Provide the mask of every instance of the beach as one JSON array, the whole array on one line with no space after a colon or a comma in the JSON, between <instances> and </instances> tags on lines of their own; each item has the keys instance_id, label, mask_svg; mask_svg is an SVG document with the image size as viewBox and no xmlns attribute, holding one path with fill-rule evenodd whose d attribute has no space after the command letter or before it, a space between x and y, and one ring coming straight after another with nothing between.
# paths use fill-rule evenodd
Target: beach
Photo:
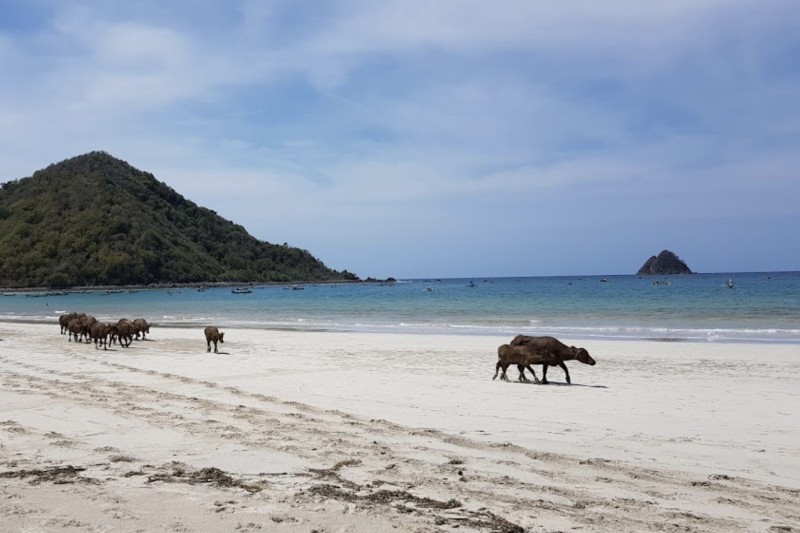
<instances>
[{"instance_id":1,"label":"beach","mask_svg":"<svg viewBox=\"0 0 800 533\"><path fill-rule=\"evenodd\" d=\"M490 335L424 335L222 328L226 336L217 353L207 351L202 328L154 327L146 340L105 350L67 340L56 325L0 321L0 531L271 531L282 532L469 531L752 531L775 532L800 531L800 369L798 344L572 340L568 343L587 348L598 364L567 363L573 383L567 386L561 368L548 369L549 386L517 382L517 368L508 368L509 382L494 380L497 346L511 339Z\"/></svg>"}]
</instances>

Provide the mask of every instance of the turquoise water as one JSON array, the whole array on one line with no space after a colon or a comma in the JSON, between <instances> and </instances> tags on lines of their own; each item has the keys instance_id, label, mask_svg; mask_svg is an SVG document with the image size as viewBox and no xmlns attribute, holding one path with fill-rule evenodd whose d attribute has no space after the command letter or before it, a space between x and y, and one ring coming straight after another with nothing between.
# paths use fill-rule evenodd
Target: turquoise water
<instances>
[{"instance_id":1,"label":"turquoise water","mask_svg":"<svg viewBox=\"0 0 800 533\"><path fill-rule=\"evenodd\" d=\"M143 317L155 324L181 326L216 324L221 326L277 329L502 335L548 334L560 337L621 339L784 342L800 343L800 272L772 273L701 274L665 277L609 276L445 279L441 280L404 280L392 285L376 284L302 285L303 291L280 285L254 286L250 294L232 294L229 288L152 289L108 294L102 291L35 297L11 292L0 297L0 320L54 321L61 312L82 311L104 320ZM735 282L733 289L726 285L728 278Z\"/></svg>"}]
</instances>

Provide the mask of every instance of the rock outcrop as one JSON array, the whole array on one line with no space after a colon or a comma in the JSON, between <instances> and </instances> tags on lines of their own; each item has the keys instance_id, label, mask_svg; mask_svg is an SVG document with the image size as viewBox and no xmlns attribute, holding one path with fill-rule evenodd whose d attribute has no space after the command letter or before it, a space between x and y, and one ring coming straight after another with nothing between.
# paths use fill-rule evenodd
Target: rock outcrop
<instances>
[{"instance_id":1,"label":"rock outcrop","mask_svg":"<svg viewBox=\"0 0 800 533\"><path fill-rule=\"evenodd\" d=\"M693 273L686 264L675 254L668 250L664 250L657 256L653 256L647 260L637 273L639 275L664 275L687 274Z\"/></svg>"}]
</instances>

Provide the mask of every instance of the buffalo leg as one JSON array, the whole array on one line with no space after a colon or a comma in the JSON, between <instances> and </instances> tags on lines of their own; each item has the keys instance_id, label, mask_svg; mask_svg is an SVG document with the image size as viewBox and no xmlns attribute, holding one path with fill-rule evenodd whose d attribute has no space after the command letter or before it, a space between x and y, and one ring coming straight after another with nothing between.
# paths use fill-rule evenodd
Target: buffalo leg
<instances>
[{"instance_id":1,"label":"buffalo leg","mask_svg":"<svg viewBox=\"0 0 800 533\"><path fill-rule=\"evenodd\" d=\"M498 362L497 366L498 367L496 368L501 370L500 380L508 381L508 378L506 373L507 367L509 365L505 365L501 362Z\"/></svg>"},{"instance_id":2,"label":"buffalo leg","mask_svg":"<svg viewBox=\"0 0 800 533\"><path fill-rule=\"evenodd\" d=\"M496 379L502 368L502 372L500 375L501 380L505 380L508 381L508 379L506 373L506 367L504 367L501 361L498 361L495 374L492 379Z\"/></svg>"},{"instance_id":3,"label":"buffalo leg","mask_svg":"<svg viewBox=\"0 0 800 533\"><path fill-rule=\"evenodd\" d=\"M496 379L502 368L502 372L500 375L501 380L505 380L508 381L506 373L506 367L504 367L501 361L498 361L495 374L492 379Z\"/></svg>"},{"instance_id":4,"label":"buffalo leg","mask_svg":"<svg viewBox=\"0 0 800 533\"><path fill-rule=\"evenodd\" d=\"M525 376L524 371L526 368L533 376L533 382L539 385L540 381L536 375L534 369L529 365L517 365L517 366L520 373L519 381L530 382L530 380Z\"/></svg>"},{"instance_id":5,"label":"buffalo leg","mask_svg":"<svg viewBox=\"0 0 800 533\"><path fill-rule=\"evenodd\" d=\"M526 365L526 368L530 371L533 376L534 380L534 383L539 384L540 384L540 381L536 375L534 370L532 366L530 365Z\"/></svg>"},{"instance_id":6,"label":"buffalo leg","mask_svg":"<svg viewBox=\"0 0 800 533\"><path fill-rule=\"evenodd\" d=\"M568 384L571 384L570 376L567 368L564 362L562 360L560 363L559 361L559 365L564 371L566 376L566 380Z\"/></svg>"}]
</instances>

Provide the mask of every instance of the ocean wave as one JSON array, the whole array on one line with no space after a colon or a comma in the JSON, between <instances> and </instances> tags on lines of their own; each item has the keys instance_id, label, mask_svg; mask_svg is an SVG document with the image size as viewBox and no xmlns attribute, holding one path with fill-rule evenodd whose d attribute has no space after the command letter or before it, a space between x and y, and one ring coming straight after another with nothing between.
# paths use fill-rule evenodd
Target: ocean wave
<instances>
[{"instance_id":1,"label":"ocean wave","mask_svg":"<svg viewBox=\"0 0 800 533\"><path fill-rule=\"evenodd\" d=\"M305 331L320 331L462 335L514 336L518 334L535 335L549 335L562 338L610 340L639 340L659 342L733 342L800 343L800 329L790 328L700 328L649 326L607 325L599 326L543 325L527 321L525 328L516 323L483 323L416 321L371 321L309 317L282 317L258 319L243 319L239 317L162 315L161 319L153 320L155 326L193 327L211 323L224 327ZM8 313L0 316L0 321L57 324L57 315L32 314L28 315ZM112 316L100 315L99 319L107 321L116 319Z\"/></svg>"}]
</instances>

